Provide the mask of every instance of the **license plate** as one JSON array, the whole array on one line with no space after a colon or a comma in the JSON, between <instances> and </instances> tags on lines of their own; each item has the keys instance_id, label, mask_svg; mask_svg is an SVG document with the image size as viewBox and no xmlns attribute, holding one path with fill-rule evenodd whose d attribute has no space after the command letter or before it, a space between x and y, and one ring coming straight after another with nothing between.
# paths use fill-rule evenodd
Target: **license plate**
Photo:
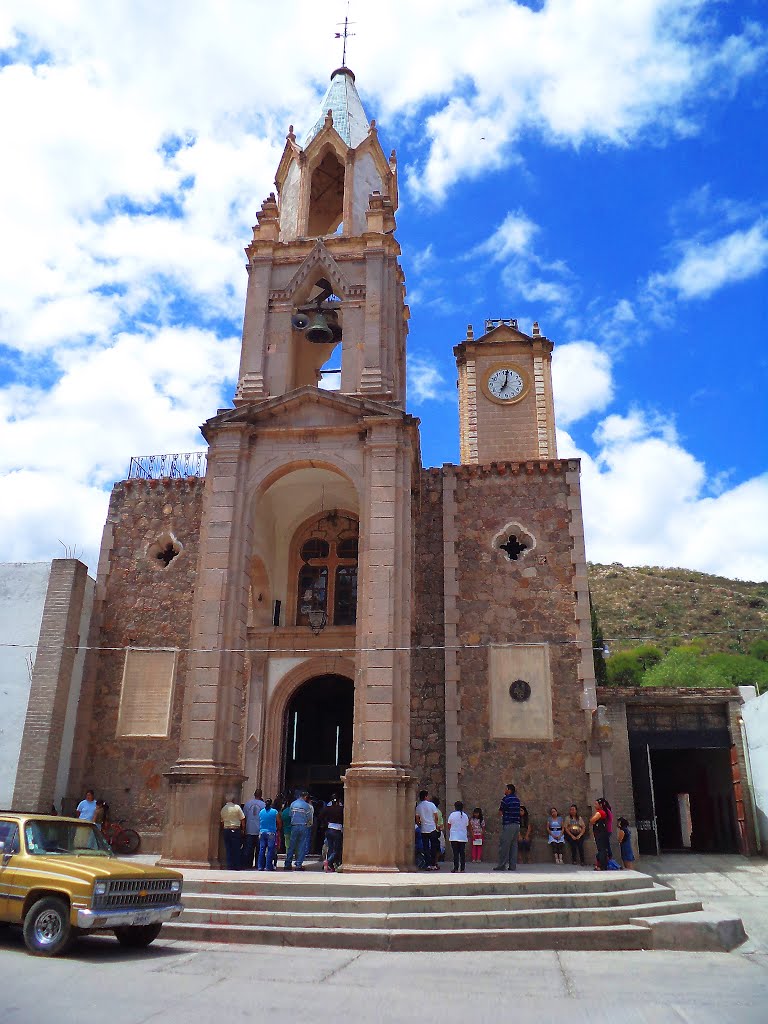
<instances>
[{"instance_id":1,"label":"license plate","mask_svg":"<svg viewBox=\"0 0 768 1024\"><path fill-rule=\"evenodd\" d=\"M150 913L146 912L142 913L137 913L134 917L133 924L136 926L141 926L146 925L150 923L151 917Z\"/></svg>"}]
</instances>

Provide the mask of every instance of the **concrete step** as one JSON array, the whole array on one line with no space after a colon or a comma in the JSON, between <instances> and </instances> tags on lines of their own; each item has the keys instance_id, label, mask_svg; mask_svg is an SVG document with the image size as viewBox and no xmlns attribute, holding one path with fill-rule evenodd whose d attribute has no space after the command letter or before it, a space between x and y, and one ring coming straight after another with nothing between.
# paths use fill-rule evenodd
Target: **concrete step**
<instances>
[{"instance_id":1,"label":"concrete step","mask_svg":"<svg viewBox=\"0 0 768 1024\"><path fill-rule=\"evenodd\" d=\"M163 934L166 938L210 942L389 951L406 951L559 950L620 950L649 948L649 929L642 925L617 925L609 927L498 929L463 930L415 929L411 930L381 929L356 930L331 928L259 927L240 925L197 925L181 921L164 924Z\"/></svg>"},{"instance_id":2,"label":"concrete step","mask_svg":"<svg viewBox=\"0 0 768 1024\"><path fill-rule=\"evenodd\" d=\"M231 894L216 892L191 892L185 888L184 904L188 909L215 911L234 911L251 909L287 913L325 914L330 910L338 914L399 914L418 913L427 915L444 912L480 912L502 910L553 910L591 908L598 897L601 906L619 906L668 901L674 901L675 895L672 889L651 883L647 888L625 889L599 892L534 894L524 893L507 893L498 895L450 894L415 897L351 897L295 895L295 889L282 895L265 895L261 893Z\"/></svg>"},{"instance_id":3,"label":"concrete step","mask_svg":"<svg viewBox=\"0 0 768 1024\"><path fill-rule=\"evenodd\" d=\"M355 877L338 874L320 875L316 872L302 874L274 872L242 872L243 878L185 878L184 894L215 893L222 895L237 895L323 897L345 897L356 900L371 898L381 899L439 897L470 895L485 896L575 894L611 892L644 889L654 884L651 878L638 872L596 872L582 871L562 876L542 875L527 877L520 872L512 873L452 877L443 875L438 880L429 875L396 876L396 881L355 881Z\"/></svg>"},{"instance_id":4,"label":"concrete step","mask_svg":"<svg viewBox=\"0 0 768 1024\"><path fill-rule=\"evenodd\" d=\"M610 926L629 923L631 918L636 918L699 911L702 903L695 901L681 903L667 900L659 903L609 907L600 906L578 909L533 910L495 910L476 913L451 911L438 913L424 912L409 914L363 912L342 914L332 906L324 913L290 913L257 909L245 910L208 910L186 909L180 923L227 926L231 925L276 928L359 930L381 929L401 931L411 930L470 931L482 929L581 928L601 925Z\"/></svg>"}]
</instances>

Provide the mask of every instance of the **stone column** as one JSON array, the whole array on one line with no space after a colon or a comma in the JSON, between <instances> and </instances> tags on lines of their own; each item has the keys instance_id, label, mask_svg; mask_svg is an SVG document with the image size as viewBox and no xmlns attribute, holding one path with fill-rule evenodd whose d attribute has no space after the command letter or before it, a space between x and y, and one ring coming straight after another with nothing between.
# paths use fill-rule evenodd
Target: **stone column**
<instances>
[{"instance_id":1,"label":"stone column","mask_svg":"<svg viewBox=\"0 0 768 1024\"><path fill-rule=\"evenodd\" d=\"M163 863L190 866L209 866L219 864L219 811L228 792L238 793L243 779L239 755L244 682L244 654L247 625L247 572L251 530L244 485L248 456L247 427L226 428L214 436L209 450L198 566L198 584L195 592L179 759L167 774L170 787L170 819L164 837Z\"/></svg>"},{"instance_id":2,"label":"stone column","mask_svg":"<svg viewBox=\"0 0 768 1024\"><path fill-rule=\"evenodd\" d=\"M358 629L359 667L356 680L353 761L345 776L345 871L388 871L412 867L413 835L413 782L408 764L410 753L410 628L412 592L411 446L401 421L385 420L369 424L365 455L365 491L361 503L361 549L359 567Z\"/></svg>"},{"instance_id":3,"label":"stone column","mask_svg":"<svg viewBox=\"0 0 768 1024\"><path fill-rule=\"evenodd\" d=\"M273 260L271 247L267 252L252 256L247 266L248 275L240 367L235 399L236 404L265 397L267 390L265 386L265 360L267 344L267 320L269 305L269 292Z\"/></svg>"}]
</instances>

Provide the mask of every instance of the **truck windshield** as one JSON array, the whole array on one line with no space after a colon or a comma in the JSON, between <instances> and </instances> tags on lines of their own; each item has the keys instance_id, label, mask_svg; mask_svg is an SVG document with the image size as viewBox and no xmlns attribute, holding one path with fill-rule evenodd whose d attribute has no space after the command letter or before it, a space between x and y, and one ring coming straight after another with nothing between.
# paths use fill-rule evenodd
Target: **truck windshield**
<instances>
[{"instance_id":1,"label":"truck windshield","mask_svg":"<svg viewBox=\"0 0 768 1024\"><path fill-rule=\"evenodd\" d=\"M33 855L74 855L113 856L112 851L99 829L89 823L41 820L32 820L25 823L24 830L27 852Z\"/></svg>"}]
</instances>

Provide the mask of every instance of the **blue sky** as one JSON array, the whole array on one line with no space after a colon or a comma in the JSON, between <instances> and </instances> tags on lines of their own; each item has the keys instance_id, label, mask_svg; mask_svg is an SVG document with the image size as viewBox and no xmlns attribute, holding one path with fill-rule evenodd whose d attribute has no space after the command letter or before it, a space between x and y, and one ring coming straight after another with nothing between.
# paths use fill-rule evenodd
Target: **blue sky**
<instances>
[{"instance_id":1,"label":"blue sky","mask_svg":"<svg viewBox=\"0 0 768 1024\"><path fill-rule=\"evenodd\" d=\"M367 114L377 119L383 146L398 152L401 198L397 224L411 308L409 409L421 418L424 462L431 465L458 460L453 345L487 317L514 316L525 330L535 318L556 344L555 377L560 453L581 456L588 557L595 561L681 566L748 579L768 579L766 284L768 280L767 114L768 29L764 4L754 0L579 0L393 3L390 16L357 3L348 55ZM201 448L197 425L232 398L245 282L242 247L272 182L289 122L300 136L313 121L339 51L332 34L347 5L286 2L279 18L267 2L86 4L6 0L0 11L0 124L5 152L0 216L0 559L48 559L74 547L94 568L111 483L124 476L130 456Z\"/></svg>"}]
</instances>

